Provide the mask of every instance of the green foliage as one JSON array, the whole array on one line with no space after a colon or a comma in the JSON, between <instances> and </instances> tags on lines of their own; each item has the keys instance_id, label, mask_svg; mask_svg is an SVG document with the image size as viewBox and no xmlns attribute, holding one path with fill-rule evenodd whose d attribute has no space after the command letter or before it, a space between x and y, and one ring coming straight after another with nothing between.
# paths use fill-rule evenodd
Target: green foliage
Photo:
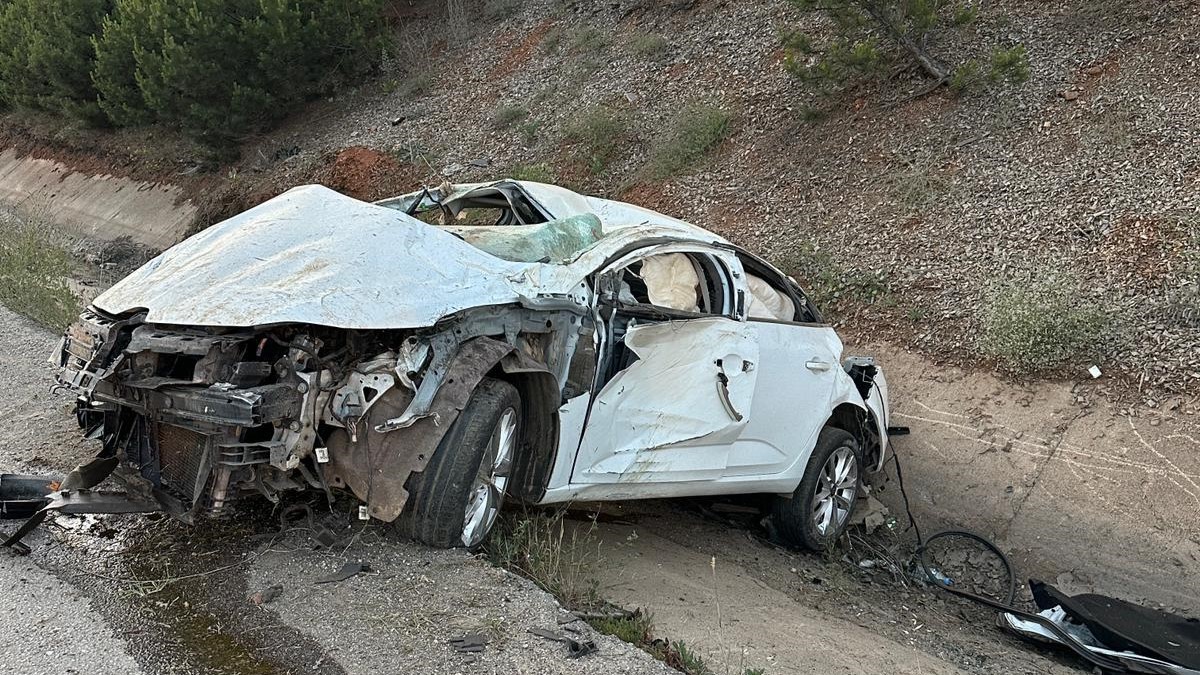
<instances>
[{"instance_id":1,"label":"green foliage","mask_svg":"<svg viewBox=\"0 0 1200 675\"><path fill-rule=\"evenodd\" d=\"M0 229L0 301L10 309L52 329L61 330L76 319L79 313L79 301L68 285L71 263L68 254L47 237L47 226L37 221L25 222L19 221L6 221Z\"/></svg>"},{"instance_id":2,"label":"green foliage","mask_svg":"<svg viewBox=\"0 0 1200 675\"><path fill-rule=\"evenodd\" d=\"M687 675L713 675L712 671L698 654L681 642L676 642L672 644L673 649L667 660L669 664Z\"/></svg>"},{"instance_id":3,"label":"green foliage","mask_svg":"<svg viewBox=\"0 0 1200 675\"><path fill-rule=\"evenodd\" d=\"M1029 79L1030 67L1026 48L1019 44L1006 49L998 46L993 50L989 75L993 82L1006 82L1014 84L1024 83Z\"/></svg>"},{"instance_id":4,"label":"green foliage","mask_svg":"<svg viewBox=\"0 0 1200 675\"><path fill-rule=\"evenodd\" d=\"M981 66L977 60L969 59L961 64L952 72L948 81L949 88L956 94L964 94L979 88L985 81L985 77Z\"/></svg>"},{"instance_id":5,"label":"green foliage","mask_svg":"<svg viewBox=\"0 0 1200 675\"><path fill-rule=\"evenodd\" d=\"M784 68L820 99L828 99L849 88L883 80L902 66L915 66L935 80L935 86L947 83L957 94L969 91L989 82L1023 82L1030 73L1024 47L994 50L986 75L978 61L969 59L957 65L947 65L927 47L938 32L970 24L978 18L980 3L975 0L790 0L798 9L823 13L833 26L820 41L801 31L787 30L780 35L785 54Z\"/></svg>"},{"instance_id":6,"label":"green foliage","mask_svg":"<svg viewBox=\"0 0 1200 675\"><path fill-rule=\"evenodd\" d=\"M639 646L648 646L652 640L653 622L650 614L638 610L628 615L621 615L617 614L590 619L587 622L600 633L614 636L625 642Z\"/></svg>"},{"instance_id":7,"label":"green foliage","mask_svg":"<svg viewBox=\"0 0 1200 675\"><path fill-rule=\"evenodd\" d=\"M656 61L661 60L666 56L669 51L670 44L668 40L659 34L639 33L632 38L629 44L629 48L637 55Z\"/></svg>"},{"instance_id":8,"label":"green foliage","mask_svg":"<svg viewBox=\"0 0 1200 675\"><path fill-rule=\"evenodd\" d=\"M1022 372L1045 371L1099 355L1114 337L1111 319L1100 306L1091 302L1083 292L1080 281L1061 271L1053 270L1035 274L997 286L988 293L982 310L983 324L978 344L983 352L995 357L1007 369Z\"/></svg>"},{"instance_id":9,"label":"green foliage","mask_svg":"<svg viewBox=\"0 0 1200 675\"><path fill-rule=\"evenodd\" d=\"M540 123L535 120L530 120L520 125L517 129L520 134L523 143L527 146L533 145L537 140L540 127Z\"/></svg>"},{"instance_id":10,"label":"green foliage","mask_svg":"<svg viewBox=\"0 0 1200 675\"><path fill-rule=\"evenodd\" d=\"M677 174L693 166L728 136L732 127L732 115L728 112L707 104L692 103L685 106L676 116L662 138L652 149L648 170L653 178L664 179Z\"/></svg>"},{"instance_id":11,"label":"green foliage","mask_svg":"<svg viewBox=\"0 0 1200 675\"><path fill-rule=\"evenodd\" d=\"M508 128L529 116L529 109L522 105L512 104L498 106L493 115L493 126L501 129Z\"/></svg>"},{"instance_id":12,"label":"green foliage","mask_svg":"<svg viewBox=\"0 0 1200 675\"><path fill-rule=\"evenodd\" d=\"M511 166L507 173L507 177L515 180L519 180L553 184L557 182L556 174L553 168L549 164L543 163L535 164L519 164Z\"/></svg>"},{"instance_id":13,"label":"green foliage","mask_svg":"<svg viewBox=\"0 0 1200 675\"><path fill-rule=\"evenodd\" d=\"M626 122L615 110L602 106L598 106L583 113L569 124L565 134L566 140L579 145L589 168L593 174L601 173L608 165L614 156L625 133Z\"/></svg>"},{"instance_id":14,"label":"green foliage","mask_svg":"<svg viewBox=\"0 0 1200 675\"><path fill-rule=\"evenodd\" d=\"M104 118L96 102L97 92L90 77L95 57L91 39L99 30L102 20L112 9L112 0L58 0L51 2L36 0L13 0L7 4L0 3L0 101L10 105L64 112L92 124L102 123Z\"/></svg>"},{"instance_id":15,"label":"green foliage","mask_svg":"<svg viewBox=\"0 0 1200 675\"><path fill-rule=\"evenodd\" d=\"M331 4L320 0L116 0L116 9L105 21L95 44L97 62L94 78L103 111L117 124L138 124L153 119L177 126L194 135L216 143L229 142L283 117L298 103L331 90L334 86L358 77L374 67L382 53L380 12L383 0L351 0Z\"/></svg>"}]
</instances>

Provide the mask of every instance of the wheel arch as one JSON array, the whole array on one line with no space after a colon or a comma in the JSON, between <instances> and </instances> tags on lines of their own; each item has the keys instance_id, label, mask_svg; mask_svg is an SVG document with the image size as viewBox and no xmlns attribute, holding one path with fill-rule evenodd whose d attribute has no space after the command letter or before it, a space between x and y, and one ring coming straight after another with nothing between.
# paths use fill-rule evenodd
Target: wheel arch
<instances>
[{"instance_id":1,"label":"wheel arch","mask_svg":"<svg viewBox=\"0 0 1200 675\"><path fill-rule=\"evenodd\" d=\"M526 503L536 503L544 497L558 448L559 430L559 414L561 394L557 378L542 364L516 349L502 357L488 376L511 383L517 388L522 402L521 443L513 469L513 481L510 495Z\"/></svg>"},{"instance_id":2,"label":"wheel arch","mask_svg":"<svg viewBox=\"0 0 1200 675\"><path fill-rule=\"evenodd\" d=\"M882 460L883 449L879 431L880 426L873 412L868 408L849 402L843 402L835 407L824 426L841 429L851 434L859 442L862 455L862 464L868 476L876 470Z\"/></svg>"}]
</instances>

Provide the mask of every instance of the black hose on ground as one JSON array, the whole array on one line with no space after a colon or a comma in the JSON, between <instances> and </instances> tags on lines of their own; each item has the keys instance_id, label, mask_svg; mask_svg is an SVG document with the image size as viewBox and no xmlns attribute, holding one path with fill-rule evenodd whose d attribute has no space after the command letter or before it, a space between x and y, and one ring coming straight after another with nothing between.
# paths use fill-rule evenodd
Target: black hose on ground
<instances>
[{"instance_id":1,"label":"black hose on ground","mask_svg":"<svg viewBox=\"0 0 1200 675\"><path fill-rule=\"evenodd\" d=\"M1008 613L1041 626L1059 638L1060 642L1082 658L1103 670L1115 672L1128 672L1124 665L1115 659L1090 651L1051 620L1038 614L1028 612L1014 607L1017 585L1015 573L1006 555L991 541L975 533L959 530L949 530L938 532L924 539L912 511L904 482L900 461L893 448L892 454L899 486L910 528L914 530L918 544L915 554L915 558L926 581L942 591L964 598L998 611ZM970 539L990 550L1001 561L1008 579L1007 595L1003 602L985 596L955 588L934 574L928 560L929 545L938 539L957 538Z\"/></svg>"}]
</instances>

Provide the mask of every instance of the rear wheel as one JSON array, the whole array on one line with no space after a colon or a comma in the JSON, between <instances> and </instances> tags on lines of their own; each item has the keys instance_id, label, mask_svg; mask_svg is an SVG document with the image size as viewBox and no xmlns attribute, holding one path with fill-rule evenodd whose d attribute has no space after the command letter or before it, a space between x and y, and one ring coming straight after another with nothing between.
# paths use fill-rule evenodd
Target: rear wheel
<instances>
[{"instance_id":1,"label":"rear wheel","mask_svg":"<svg viewBox=\"0 0 1200 675\"><path fill-rule=\"evenodd\" d=\"M517 388L506 382L486 377L477 387L467 405L446 434L423 472L411 476L408 482L409 501L397 524L401 533L432 546L477 548L485 541L498 516L508 490L513 463L521 438L521 401Z\"/></svg>"},{"instance_id":2,"label":"rear wheel","mask_svg":"<svg viewBox=\"0 0 1200 675\"><path fill-rule=\"evenodd\" d=\"M776 497L772 508L773 520L779 535L792 544L817 551L825 550L843 534L847 528L861 489L861 452L857 440L845 430L828 427L821 432L801 482L790 498Z\"/></svg>"}]
</instances>

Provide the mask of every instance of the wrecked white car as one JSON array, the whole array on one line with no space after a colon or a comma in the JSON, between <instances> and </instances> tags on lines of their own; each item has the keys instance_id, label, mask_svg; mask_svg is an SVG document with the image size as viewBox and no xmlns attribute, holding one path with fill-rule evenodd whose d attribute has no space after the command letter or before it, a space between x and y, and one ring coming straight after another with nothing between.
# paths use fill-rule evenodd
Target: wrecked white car
<instances>
[{"instance_id":1,"label":"wrecked white car","mask_svg":"<svg viewBox=\"0 0 1200 675\"><path fill-rule=\"evenodd\" d=\"M101 462L128 490L184 520L219 514L234 500L254 494L275 502L288 490L350 491L361 503L359 517L395 523L401 532L434 546L477 546L485 539L505 499L532 504L750 493L772 495L776 531L796 544L821 549L843 533L865 480L883 467L887 445L886 386L882 371L868 358L842 359L839 338L793 281L769 264L708 231L649 210L537 183L502 181L488 184L445 186L369 205L317 185L296 188L174 246L105 292L66 334L59 351L60 383L78 394L78 418L88 437L102 441Z\"/></svg>"}]
</instances>

